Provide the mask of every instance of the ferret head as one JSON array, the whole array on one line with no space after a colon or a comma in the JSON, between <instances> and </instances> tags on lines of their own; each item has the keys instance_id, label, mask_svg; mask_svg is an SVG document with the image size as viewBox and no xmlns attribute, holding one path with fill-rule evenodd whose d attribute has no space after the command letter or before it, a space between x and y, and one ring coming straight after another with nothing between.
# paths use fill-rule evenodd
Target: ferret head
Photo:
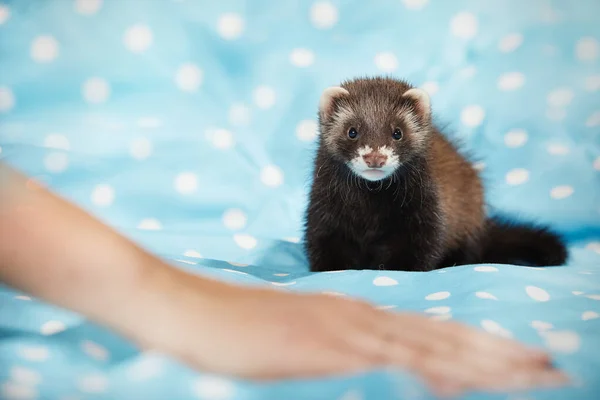
<instances>
[{"instance_id":1,"label":"ferret head","mask_svg":"<svg viewBox=\"0 0 600 400\"><path fill-rule=\"evenodd\" d=\"M403 164L409 162L415 155L424 153L427 144L431 127L430 99L427 93L420 89L411 87L403 82L387 78L369 78L344 82L341 86L329 87L321 95L319 106L319 114L321 137L321 145L331 156L345 164L357 175L369 181L378 181L388 178Z\"/></svg>"}]
</instances>

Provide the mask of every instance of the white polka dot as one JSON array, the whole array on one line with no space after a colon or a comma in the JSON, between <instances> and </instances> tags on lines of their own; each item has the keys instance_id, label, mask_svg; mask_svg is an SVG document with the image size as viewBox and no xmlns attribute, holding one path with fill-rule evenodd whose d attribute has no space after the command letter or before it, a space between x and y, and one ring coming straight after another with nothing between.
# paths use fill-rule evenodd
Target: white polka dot
<instances>
[{"instance_id":1,"label":"white polka dot","mask_svg":"<svg viewBox=\"0 0 600 400\"><path fill-rule=\"evenodd\" d=\"M447 306L441 306L439 307L435 307L429 308L424 311L425 313L434 314L446 314L450 312L451 310L451 308Z\"/></svg>"},{"instance_id":2,"label":"white polka dot","mask_svg":"<svg viewBox=\"0 0 600 400\"><path fill-rule=\"evenodd\" d=\"M464 108L461 113L461 120L463 124L469 127L476 127L480 125L483 121L485 117L485 110L481 106L477 105L471 105Z\"/></svg>"},{"instance_id":3,"label":"white polka dot","mask_svg":"<svg viewBox=\"0 0 600 400\"><path fill-rule=\"evenodd\" d=\"M429 0L402 0L403 3L407 9L415 10L419 10L425 7L429 2Z\"/></svg>"},{"instance_id":4,"label":"white polka dot","mask_svg":"<svg viewBox=\"0 0 600 400\"><path fill-rule=\"evenodd\" d=\"M254 237L248 234L235 234L233 237L234 241L237 245L243 249L248 250L255 248L258 243L257 239Z\"/></svg>"},{"instance_id":5,"label":"white polka dot","mask_svg":"<svg viewBox=\"0 0 600 400\"><path fill-rule=\"evenodd\" d=\"M186 250L183 255L187 257L194 258L202 258L202 256L198 251L194 250Z\"/></svg>"},{"instance_id":6,"label":"white polka dot","mask_svg":"<svg viewBox=\"0 0 600 400\"><path fill-rule=\"evenodd\" d=\"M310 66L314 63L315 57L314 53L310 50L305 48L295 48L290 54L289 59L292 64L297 67L301 67L301 68Z\"/></svg>"},{"instance_id":7,"label":"white polka dot","mask_svg":"<svg viewBox=\"0 0 600 400\"><path fill-rule=\"evenodd\" d=\"M515 90L520 88L524 85L525 81L525 77L523 73L519 72L510 72L504 74L499 77L497 84L499 90L504 91L510 91Z\"/></svg>"},{"instance_id":8,"label":"white polka dot","mask_svg":"<svg viewBox=\"0 0 600 400\"><path fill-rule=\"evenodd\" d=\"M304 141L311 141L315 140L318 135L318 123L314 120L302 120L297 124L296 129L296 135L299 140Z\"/></svg>"},{"instance_id":9,"label":"white polka dot","mask_svg":"<svg viewBox=\"0 0 600 400\"><path fill-rule=\"evenodd\" d=\"M496 296L487 292L486 292L479 291L475 293L476 297L483 299L498 300Z\"/></svg>"},{"instance_id":10,"label":"white polka dot","mask_svg":"<svg viewBox=\"0 0 600 400\"><path fill-rule=\"evenodd\" d=\"M10 16L10 10L7 5L0 4L0 25L4 24L9 18Z\"/></svg>"},{"instance_id":11,"label":"white polka dot","mask_svg":"<svg viewBox=\"0 0 600 400\"><path fill-rule=\"evenodd\" d=\"M446 299L451 296L450 292L444 291L442 292L438 292L430 294L425 297L426 300L441 300Z\"/></svg>"},{"instance_id":12,"label":"white polka dot","mask_svg":"<svg viewBox=\"0 0 600 400\"><path fill-rule=\"evenodd\" d=\"M397 58L393 53L389 52L382 52L375 55L374 62L376 66L380 71L385 72L391 72L395 71L398 67L398 62Z\"/></svg>"},{"instance_id":13,"label":"white polka dot","mask_svg":"<svg viewBox=\"0 0 600 400\"><path fill-rule=\"evenodd\" d=\"M329 296L337 297L341 297L348 296L345 294L340 292L330 291L325 291L321 292L321 294Z\"/></svg>"},{"instance_id":14,"label":"white polka dot","mask_svg":"<svg viewBox=\"0 0 600 400\"><path fill-rule=\"evenodd\" d=\"M157 231L162 229L162 224L157 219L151 218L145 218L140 221L137 226L137 229L151 231Z\"/></svg>"},{"instance_id":15,"label":"white polka dot","mask_svg":"<svg viewBox=\"0 0 600 400\"><path fill-rule=\"evenodd\" d=\"M52 36L48 35L43 35L35 38L31 45L30 51L30 55L34 61L41 63L45 63L50 62L57 58L59 51L59 44L57 40Z\"/></svg>"},{"instance_id":16,"label":"white polka dot","mask_svg":"<svg viewBox=\"0 0 600 400\"><path fill-rule=\"evenodd\" d=\"M40 362L45 361L50 357L50 353L47 347L41 346L25 346L27 347L22 347L19 351L20 356L24 359L34 362Z\"/></svg>"},{"instance_id":17,"label":"white polka dot","mask_svg":"<svg viewBox=\"0 0 600 400\"><path fill-rule=\"evenodd\" d=\"M558 186L551 189L550 194L551 198L559 200L559 199L563 199L571 196L574 192L574 191L573 187L566 185L560 185L562 186Z\"/></svg>"},{"instance_id":18,"label":"white polka dot","mask_svg":"<svg viewBox=\"0 0 600 400\"><path fill-rule=\"evenodd\" d=\"M600 53L600 45L596 39L592 37L583 37L577 41L575 49L575 53L578 59L582 61L591 61L595 60L599 57Z\"/></svg>"},{"instance_id":19,"label":"white polka dot","mask_svg":"<svg viewBox=\"0 0 600 400\"><path fill-rule=\"evenodd\" d=\"M321 29L327 29L333 27L337 23L338 19L338 11L336 7L331 3L327 1L321 1L315 3L311 6L310 13L310 19L312 23L316 28Z\"/></svg>"},{"instance_id":20,"label":"white polka dot","mask_svg":"<svg viewBox=\"0 0 600 400\"><path fill-rule=\"evenodd\" d=\"M585 292L579 291L572 291L572 294L575 295L580 295L584 293Z\"/></svg>"},{"instance_id":21,"label":"white polka dot","mask_svg":"<svg viewBox=\"0 0 600 400\"><path fill-rule=\"evenodd\" d=\"M547 101L550 106L558 108L568 106L572 101L574 97L574 93L571 89L567 88L557 88L550 92L547 96Z\"/></svg>"},{"instance_id":22,"label":"white polka dot","mask_svg":"<svg viewBox=\"0 0 600 400\"><path fill-rule=\"evenodd\" d=\"M127 372L128 378L134 381L143 381L155 378L160 375L163 369L163 361L158 357L147 353L144 357L128 367Z\"/></svg>"},{"instance_id":23,"label":"white polka dot","mask_svg":"<svg viewBox=\"0 0 600 400\"><path fill-rule=\"evenodd\" d=\"M498 47L500 51L506 53L514 51L522 45L523 41L523 35L518 33L515 33L504 36L499 42Z\"/></svg>"},{"instance_id":24,"label":"white polka dot","mask_svg":"<svg viewBox=\"0 0 600 400\"><path fill-rule=\"evenodd\" d=\"M481 272L498 272L498 268L491 266L476 266L475 268L474 266L474 271Z\"/></svg>"},{"instance_id":25,"label":"white polka dot","mask_svg":"<svg viewBox=\"0 0 600 400\"><path fill-rule=\"evenodd\" d=\"M594 241L589 243L584 247L588 250L594 251L595 252L600 253L600 241Z\"/></svg>"},{"instance_id":26,"label":"white polka dot","mask_svg":"<svg viewBox=\"0 0 600 400\"><path fill-rule=\"evenodd\" d=\"M174 259L177 261L181 263L192 265L197 265L197 262L195 262L187 260L179 259Z\"/></svg>"},{"instance_id":27,"label":"white polka dot","mask_svg":"<svg viewBox=\"0 0 600 400\"><path fill-rule=\"evenodd\" d=\"M265 185L271 187L275 187L279 186L283 183L284 179L283 173L281 169L277 166L273 165L269 165L262 168L260 175L261 182Z\"/></svg>"},{"instance_id":28,"label":"white polka dot","mask_svg":"<svg viewBox=\"0 0 600 400\"><path fill-rule=\"evenodd\" d=\"M600 89L600 75L590 75L592 76L588 76L585 80L584 86L585 90L590 91L599 91Z\"/></svg>"},{"instance_id":29,"label":"white polka dot","mask_svg":"<svg viewBox=\"0 0 600 400\"><path fill-rule=\"evenodd\" d=\"M192 384L192 389L196 396L200 397L201 399L222 400L226 400L233 399L235 392L235 386L231 381L215 377L202 377L195 380Z\"/></svg>"},{"instance_id":30,"label":"white polka dot","mask_svg":"<svg viewBox=\"0 0 600 400\"><path fill-rule=\"evenodd\" d=\"M88 340L84 340L80 345L82 350L90 357L96 360L101 361L107 361L109 357L108 351L102 346L94 342Z\"/></svg>"},{"instance_id":31,"label":"white polka dot","mask_svg":"<svg viewBox=\"0 0 600 400\"><path fill-rule=\"evenodd\" d=\"M129 150L131 157L137 160L143 160L148 158L152 153L152 143L147 138L143 137L139 137L132 140Z\"/></svg>"},{"instance_id":32,"label":"white polka dot","mask_svg":"<svg viewBox=\"0 0 600 400\"><path fill-rule=\"evenodd\" d=\"M593 300L600 300L600 294L594 294L590 295L586 295L585 297Z\"/></svg>"},{"instance_id":33,"label":"white polka dot","mask_svg":"<svg viewBox=\"0 0 600 400\"><path fill-rule=\"evenodd\" d=\"M581 319L585 321L589 320L596 319L600 318L600 314L598 312L592 311L586 311L582 313Z\"/></svg>"},{"instance_id":34,"label":"white polka dot","mask_svg":"<svg viewBox=\"0 0 600 400\"><path fill-rule=\"evenodd\" d=\"M106 391L108 387L108 379L104 375L100 374L91 374L80 378L77 383L78 389L85 393L101 393Z\"/></svg>"},{"instance_id":35,"label":"white polka dot","mask_svg":"<svg viewBox=\"0 0 600 400\"><path fill-rule=\"evenodd\" d=\"M82 88L82 93L85 100L90 103L96 104L106 102L110 95L110 86L106 80L97 77L93 77L85 81Z\"/></svg>"},{"instance_id":36,"label":"white polka dot","mask_svg":"<svg viewBox=\"0 0 600 400\"><path fill-rule=\"evenodd\" d=\"M162 121L159 118L150 116L148 117L143 117L139 118L136 122L137 126L141 128L146 128L151 129L160 127L162 125Z\"/></svg>"},{"instance_id":37,"label":"white polka dot","mask_svg":"<svg viewBox=\"0 0 600 400\"><path fill-rule=\"evenodd\" d=\"M0 398L8 400L34 400L38 398L36 388L33 386L9 381L1 385L1 392L2 396Z\"/></svg>"},{"instance_id":38,"label":"white polka dot","mask_svg":"<svg viewBox=\"0 0 600 400\"><path fill-rule=\"evenodd\" d=\"M111 186L104 184L100 184L95 187L92 193L91 199L92 203L98 206L108 206L112 204L114 200L115 196L114 190Z\"/></svg>"},{"instance_id":39,"label":"white polka dot","mask_svg":"<svg viewBox=\"0 0 600 400\"><path fill-rule=\"evenodd\" d=\"M127 49L134 53L142 53L148 49L152 45L153 39L153 35L151 30L147 25L138 24L128 28L125 32L123 39L125 45Z\"/></svg>"},{"instance_id":40,"label":"white polka dot","mask_svg":"<svg viewBox=\"0 0 600 400\"><path fill-rule=\"evenodd\" d=\"M439 90L439 86L437 82L433 81L430 81L426 82L421 85L421 89L425 90L430 96L432 96L436 94Z\"/></svg>"},{"instance_id":41,"label":"white polka dot","mask_svg":"<svg viewBox=\"0 0 600 400\"><path fill-rule=\"evenodd\" d=\"M28 296L18 295L14 297L15 299L23 301L31 301L31 297Z\"/></svg>"},{"instance_id":42,"label":"white polka dot","mask_svg":"<svg viewBox=\"0 0 600 400\"><path fill-rule=\"evenodd\" d=\"M507 147L515 148L523 146L528 140L528 135L526 131L522 129L513 129L506 133L504 137L504 142Z\"/></svg>"},{"instance_id":43,"label":"white polka dot","mask_svg":"<svg viewBox=\"0 0 600 400\"><path fill-rule=\"evenodd\" d=\"M553 121L559 121L563 120L566 116L567 115L566 110L562 108L551 107L547 109L546 114L547 118Z\"/></svg>"},{"instance_id":44,"label":"white polka dot","mask_svg":"<svg viewBox=\"0 0 600 400\"><path fill-rule=\"evenodd\" d=\"M496 322L492 320L482 320L481 323L482 328L488 332L494 334L504 337L510 338L512 335L511 333Z\"/></svg>"},{"instance_id":45,"label":"white polka dot","mask_svg":"<svg viewBox=\"0 0 600 400\"><path fill-rule=\"evenodd\" d=\"M473 168L474 168L478 171L483 171L485 168L485 163L483 162L477 162L473 164Z\"/></svg>"},{"instance_id":46,"label":"white polka dot","mask_svg":"<svg viewBox=\"0 0 600 400\"><path fill-rule=\"evenodd\" d=\"M221 149L226 149L230 148L235 144L235 140L232 133L225 129L214 129L216 130L211 130L206 133L210 135L210 139L214 147Z\"/></svg>"},{"instance_id":47,"label":"white polka dot","mask_svg":"<svg viewBox=\"0 0 600 400\"><path fill-rule=\"evenodd\" d=\"M547 149L548 153L554 155L565 155L569 153L570 151L569 147L559 144L548 144Z\"/></svg>"},{"instance_id":48,"label":"white polka dot","mask_svg":"<svg viewBox=\"0 0 600 400\"><path fill-rule=\"evenodd\" d=\"M177 175L175 179L174 186L177 191L182 194L190 194L196 191L198 186L198 182L196 174L189 172L183 172Z\"/></svg>"},{"instance_id":49,"label":"white polka dot","mask_svg":"<svg viewBox=\"0 0 600 400\"><path fill-rule=\"evenodd\" d=\"M459 75L463 78L470 78L474 76L477 72L477 68L476 67L471 65L462 69L459 73Z\"/></svg>"},{"instance_id":50,"label":"white polka dot","mask_svg":"<svg viewBox=\"0 0 600 400\"><path fill-rule=\"evenodd\" d=\"M600 126L600 111L596 111L589 116L586 121L585 124L587 127L595 127Z\"/></svg>"},{"instance_id":51,"label":"white polka dot","mask_svg":"<svg viewBox=\"0 0 600 400\"><path fill-rule=\"evenodd\" d=\"M45 137L44 144L45 147L61 150L70 150L70 145L69 141L64 135L56 134L50 134Z\"/></svg>"},{"instance_id":52,"label":"white polka dot","mask_svg":"<svg viewBox=\"0 0 600 400\"><path fill-rule=\"evenodd\" d=\"M543 47L542 51L544 55L549 56L554 56L558 53L558 49L556 46L547 44Z\"/></svg>"},{"instance_id":53,"label":"white polka dot","mask_svg":"<svg viewBox=\"0 0 600 400\"><path fill-rule=\"evenodd\" d=\"M452 318L452 314L447 313L445 314L435 314L429 317L429 319L437 321L447 321L451 319Z\"/></svg>"},{"instance_id":54,"label":"white polka dot","mask_svg":"<svg viewBox=\"0 0 600 400\"><path fill-rule=\"evenodd\" d=\"M248 267L249 265L249 264L234 262L228 262L230 265L238 267ZM290 274L285 274L283 275L279 275L282 276L286 276Z\"/></svg>"},{"instance_id":55,"label":"white polka dot","mask_svg":"<svg viewBox=\"0 0 600 400\"><path fill-rule=\"evenodd\" d=\"M286 237L282 240L292 243L300 243L301 239L298 237Z\"/></svg>"},{"instance_id":56,"label":"white polka dot","mask_svg":"<svg viewBox=\"0 0 600 400\"><path fill-rule=\"evenodd\" d=\"M238 230L242 229L246 226L247 220L247 216L242 210L238 209L230 209L225 211L222 218L223 223L226 228L232 230Z\"/></svg>"},{"instance_id":57,"label":"white polka dot","mask_svg":"<svg viewBox=\"0 0 600 400\"><path fill-rule=\"evenodd\" d=\"M15 103L15 98L13 93L12 90L7 87L0 87L0 112L4 113L9 111L14 107Z\"/></svg>"},{"instance_id":58,"label":"white polka dot","mask_svg":"<svg viewBox=\"0 0 600 400\"><path fill-rule=\"evenodd\" d=\"M268 109L274 106L276 99L276 94L273 88L266 86L259 86L254 90L253 95L253 99L256 106L262 109Z\"/></svg>"},{"instance_id":59,"label":"white polka dot","mask_svg":"<svg viewBox=\"0 0 600 400\"><path fill-rule=\"evenodd\" d=\"M379 276L373 280L373 284L376 286L391 286L398 285L398 281L390 277L384 276Z\"/></svg>"},{"instance_id":60,"label":"white polka dot","mask_svg":"<svg viewBox=\"0 0 600 400\"><path fill-rule=\"evenodd\" d=\"M92 15L98 12L102 4L102 0L75 0L75 8L78 13L85 15Z\"/></svg>"},{"instance_id":61,"label":"white polka dot","mask_svg":"<svg viewBox=\"0 0 600 400\"><path fill-rule=\"evenodd\" d=\"M251 120L251 116L250 109L244 104L239 103L235 103L230 107L229 112L229 121L232 125L237 126L246 126L250 124Z\"/></svg>"},{"instance_id":62,"label":"white polka dot","mask_svg":"<svg viewBox=\"0 0 600 400\"><path fill-rule=\"evenodd\" d=\"M553 328L553 325L543 321L535 320L530 323L531 327L539 331L545 331L549 330Z\"/></svg>"},{"instance_id":63,"label":"white polka dot","mask_svg":"<svg viewBox=\"0 0 600 400\"><path fill-rule=\"evenodd\" d=\"M33 386L39 384L42 380L40 375L37 371L22 367L18 366L11 368L10 375L11 380L17 383L27 385L31 385Z\"/></svg>"},{"instance_id":64,"label":"white polka dot","mask_svg":"<svg viewBox=\"0 0 600 400\"><path fill-rule=\"evenodd\" d=\"M576 352L580 347L580 343L581 341L579 336L576 332L570 331L550 331L546 332L543 332L543 337L545 341L546 346L551 350L555 352L564 353L570 354Z\"/></svg>"},{"instance_id":65,"label":"white polka dot","mask_svg":"<svg viewBox=\"0 0 600 400\"><path fill-rule=\"evenodd\" d=\"M245 25L244 20L241 15L234 13L226 13L219 17L217 24L217 31L221 37L227 40L233 40L239 38L242 34L244 30Z\"/></svg>"},{"instance_id":66,"label":"white polka dot","mask_svg":"<svg viewBox=\"0 0 600 400\"><path fill-rule=\"evenodd\" d=\"M66 329L66 325L63 322L55 320L50 320L45 323L41 326L40 331L43 335L52 335L63 331Z\"/></svg>"},{"instance_id":67,"label":"white polka dot","mask_svg":"<svg viewBox=\"0 0 600 400\"><path fill-rule=\"evenodd\" d=\"M477 34L478 28L478 22L476 17L472 13L466 12L460 12L453 17L450 23L450 29L452 34L457 37L463 39L468 39L472 38Z\"/></svg>"},{"instance_id":68,"label":"white polka dot","mask_svg":"<svg viewBox=\"0 0 600 400\"><path fill-rule=\"evenodd\" d=\"M525 169L521 168L517 168L510 171L506 174L505 180L507 184L512 185L521 185L529 180L529 171Z\"/></svg>"},{"instance_id":69,"label":"white polka dot","mask_svg":"<svg viewBox=\"0 0 600 400\"><path fill-rule=\"evenodd\" d=\"M175 80L176 84L180 90L188 92L196 92L203 82L204 75L202 70L196 65L191 63L187 63L180 66L177 71L175 76Z\"/></svg>"},{"instance_id":70,"label":"white polka dot","mask_svg":"<svg viewBox=\"0 0 600 400\"><path fill-rule=\"evenodd\" d=\"M52 152L44 157L44 165L47 171L54 173L59 173L63 172L67 169L69 161L68 159L68 155L65 153Z\"/></svg>"},{"instance_id":71,"label":"white polka dot","mask_svg":"<svg viewBox=\"0 0 600 400\"><path fill-rule=\"evenodd\" d=\"M277 286L288 286L295 285L296 283L296 281L293 281L289 282L271 282L272 285Z\"/></svg>"},{"instance_id":72,"label":"white polka dot","mask_svg":"<svg viewBox=\"0 0 600 400\"><path fill-rule=\"evenodd\" d=\"M525 290L528 296L537 301L544 302L550 300L550 296L548 292L543 289L540 288L535 286L526 286Z\"/></svg>"}]
</instances>

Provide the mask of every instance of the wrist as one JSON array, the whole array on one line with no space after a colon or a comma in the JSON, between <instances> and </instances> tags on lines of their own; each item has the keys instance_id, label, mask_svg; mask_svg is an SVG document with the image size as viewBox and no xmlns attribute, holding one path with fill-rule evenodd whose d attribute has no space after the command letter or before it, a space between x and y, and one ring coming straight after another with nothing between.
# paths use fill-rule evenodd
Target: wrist
<instances>
[{"instance_id":1,"label":"wrist","mask_svg":"<svg viewBox=\"0 0 600 400\"><path fill-rule=\"evenodd\" d=\"M207 279L191 274L153 258L151 262L145 265L137 283L127 298L127 304L110 317L109 325L145 349L152 349L185 357L186 348L179 348L181 342L190 343L182 338L187 335L192 335L199 341L209 330L198 332L197 326L210 326L212 316L216 315L215 308L226 299L232 289L229 285Z\"/></svg>"}]
</instances>

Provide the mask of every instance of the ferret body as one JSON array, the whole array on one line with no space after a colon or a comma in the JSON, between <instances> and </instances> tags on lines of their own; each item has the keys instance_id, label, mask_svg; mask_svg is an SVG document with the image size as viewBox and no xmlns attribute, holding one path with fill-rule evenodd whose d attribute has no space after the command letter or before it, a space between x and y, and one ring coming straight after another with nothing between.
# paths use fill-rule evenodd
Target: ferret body
<instances>
[{"instance_id":1,"label":"ferret body","mask_svg":"<svg viewBox=\"0 0 600 400\"><path fill-rule=\"evenodd\" d=\"M319 105L319 145L315 161L312 186L305 221L305 246L312 271L355 269L386 269L416 271L426 271L454 265L481 263L520 263L537 266L563 264L567 258L567 251L559 236L544 227L506 222L486 216L483 185L476 170L451 141L432 124L429 96L423 90L411 87L408 83L388 78L365 78L345 82L339 87L328 88L322 94Z\"/></svg>"}]
</instances>

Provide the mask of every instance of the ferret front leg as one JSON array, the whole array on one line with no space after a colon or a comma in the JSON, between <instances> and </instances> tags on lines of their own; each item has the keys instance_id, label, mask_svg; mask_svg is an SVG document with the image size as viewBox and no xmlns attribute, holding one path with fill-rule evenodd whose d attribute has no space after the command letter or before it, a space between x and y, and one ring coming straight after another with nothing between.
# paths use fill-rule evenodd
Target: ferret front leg
<instances>
[{"instance_id":1,"label":"ferret front leg","mask_svg":"<svg viewBox=\"0 0 600 400\"><path fill-rule=\"evenodd\" d=\"M406 233L395 235L387 241L388 249L390 249L389 261L385 262L385 269L389 269L411 271L429 271L438 268L441 260L443 245L442 227L437 225L435 221L420 220L418 224L414 224Z\"/></svg>"},{"instance_id":2,"label":"ferret front leg","mask_svg":"<svg viewBox=\"0 0 600 400\"><path fill-rule=\"evenodd\" d=\"M355 269L358 259L357 255L353 254L355 252L349 251L348 244L344 244L340 238L333 235L320 235L320 236L307 239L307 247L308 257L310 264L310 270L314 272L333 271L351 269Z\"/></svg>"}]
</instances>

